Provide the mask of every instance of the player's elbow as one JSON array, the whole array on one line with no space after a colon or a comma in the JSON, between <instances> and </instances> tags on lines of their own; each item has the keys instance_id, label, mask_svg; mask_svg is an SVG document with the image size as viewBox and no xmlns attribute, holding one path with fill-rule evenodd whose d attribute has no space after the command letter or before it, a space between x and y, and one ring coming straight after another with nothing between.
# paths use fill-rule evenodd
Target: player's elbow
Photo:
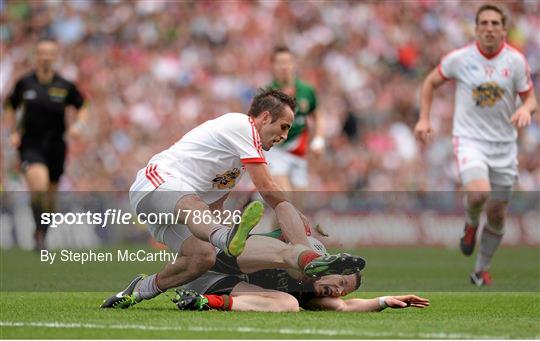
<instances>
[{"instance_id":1,"label":"player's elbow","mask_svg":"<svg viewBox=\"0 0 540 341\"><path fill-rule=\"evenodd\" d=\"M280 204L287 201L286 200L284 194L275 187L271 190L260 190L259 188L259 192L267 204L274 209Z\"/></svg>"},{"instance_id":2,"label":"player's elbow","mask_svg":"<svg viewBox=\"0 0 540 341\"><path fill-rule=\"evenodd\" d=\"M437 87L437 86L433 78L431 77L427 77L423 83L422 86L422 93L425 94L431 94Z\"/></svg>"},{"instance_id":3,"label":"player's elbow","mask_svg":"<svg viewBox=\"0 0 540 341\"><path fill-rule=\"evenodd\" d=\"M445 82L445 78L441 75L437 69L434 69L425 80L423 84L424 90L428 90L432 91L440 86Z\"/></svg>"},{"instance_id":4,"label":"player's elbow","mask_svg":"<svg viewBox=\"0 0 540 341\"><path fill-rule=\"evenodd\" d=\"M333 310L335 311L342 312L350 311L348 306L346 302L346 301L339 299L336 303Z\"/></svg>"}]
</instances>

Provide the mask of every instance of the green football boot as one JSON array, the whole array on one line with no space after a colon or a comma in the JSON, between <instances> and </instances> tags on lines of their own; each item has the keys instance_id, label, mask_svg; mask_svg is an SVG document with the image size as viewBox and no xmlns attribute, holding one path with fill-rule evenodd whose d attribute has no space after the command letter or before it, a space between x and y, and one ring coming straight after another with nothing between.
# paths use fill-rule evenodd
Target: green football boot
<instances>
[{"instance_id":1,"label":"green football boot","mask_svg":"<svg viewBox=\"0 0 540 341\"><path fill-rule=\"evenodd\" d=\"M335 255L323 255L314 259L304 267L303 272L306 276L313 278L336 274L341 275L347 275L359 272L365 268L366 263L363 258L345 253L340 253Z\"/></svg>"},{"instance_id":2,"label":"green football boot","mask_svg":"<svg viewBox=\"0 0 540 341\"><path fill-rule=\"evenodd\" d=\"M172 300L180 310L188 310L197 311L210 310L210 307L208 305L208 299L202 295L193 290L181 288L175 290L175 296Z\"/></svg>"},{"instance_id":3,"label":"green football boot","mask_svg":"<svg viewBox=\"0 0 540 341\"><path fill-rule=\"evenodd\" d=\"M224 250L229 256L236 257L240 255L244 250L246 241L250 232L260 221L264 213L264 205L259 201L255 201L248 204L241 216L241 220L239 224L235 225L229 233L229 238L227 242L227 250Z\"/></svg>"}]
</instances>

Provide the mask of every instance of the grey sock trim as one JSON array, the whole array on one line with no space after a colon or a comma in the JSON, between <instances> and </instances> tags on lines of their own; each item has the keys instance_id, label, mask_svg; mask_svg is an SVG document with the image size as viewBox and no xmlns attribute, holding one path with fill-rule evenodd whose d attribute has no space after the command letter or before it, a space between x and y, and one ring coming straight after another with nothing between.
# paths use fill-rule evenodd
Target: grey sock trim
<instances>
[{"instance_id":1,"label":"grey sock trim","mask_svg":"<svg viewBox=\"0 0 540 341\"><path fill-rule=\"evenodd\" d=\"M141 280L137 289L136 290L136 295L141 299L150 299L155 297L162 293L162 290L158 287L156 282L157 274L153 274Z\"/></svg>"},{"instance_id":2,"label":"grey sock trim","mask_svg":"<svg viewBox=\"0 0 540 341\"><path fill-rule=\"evenodd\" d=\"M233 230L223 225L219 225L215 227L214 227L210 233L209 236L209 242L214 246L222 250L227 250L227 245L229 234L229 233Z\"/></svg>"}]
</instances>

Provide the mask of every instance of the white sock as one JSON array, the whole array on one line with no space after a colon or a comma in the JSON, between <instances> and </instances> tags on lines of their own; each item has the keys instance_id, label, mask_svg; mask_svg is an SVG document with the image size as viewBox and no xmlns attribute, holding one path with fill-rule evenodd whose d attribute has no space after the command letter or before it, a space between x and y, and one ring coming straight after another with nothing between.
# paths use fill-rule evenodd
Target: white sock
<instances>
[{"instance_id":1,"label":"white sock","mask_svg":"<svg viewBox=\"0 0 540 341\"><path fill-rule=\"evenodd\" d=\"M464 202L466 214L466 221L468 225L477 227L479 224L480 216L482 211L483 205L473 206L468 204L468 196L465 196Z\"/></svg>"},{"instance_id":2,"label":"white sock","mask_svg":"<svg viewBox=\"0 0 540 341\"><path fill-rule=\"evenodd\" d=\"M482 235L480 241L480 247L477 256L475 268L475 272L484 271L488 271L492 258L502 239L503 235L498 233L494 232L486 225L482 231Z\"/></svg>"},{"instance_id":3,"label":"white sock","mask_svg":"<svg viewBox=\"0 0 540 341\"><path fill-rule=\"evenodd\" d=\"M157 274L153 274L143 279L139 282L137 287L134 291L136 294L138 299L149 299L153 298L157 296L163 292L157 285L156 281L157 277Z\"/></svg>"},{"instance_id":4,"label":"white sock","mask_svg":"<svg viewBox=\"0 0 540 341\"><path fill-rule=\"evenodd\" d=\"M223 225L219 225L215 227L214 227L210 233L209 236L209 242L216 247L222 250L227 250L227 243L229 234L232 230L232 229Z\"/></svg>"}]
</instances>

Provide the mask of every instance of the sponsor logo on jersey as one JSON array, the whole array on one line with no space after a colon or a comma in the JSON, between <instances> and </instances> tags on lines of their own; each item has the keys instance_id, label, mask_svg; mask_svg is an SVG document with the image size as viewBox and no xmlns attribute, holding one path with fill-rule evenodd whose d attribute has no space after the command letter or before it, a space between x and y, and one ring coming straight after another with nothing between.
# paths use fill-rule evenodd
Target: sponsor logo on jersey
<instances>
[{"instance_id":1,"label":"sponsor logo on jersey","mask_svg":"<svg viewBox=\"0 0 540 341\"><path fill-rule=\"evenodd\" d=\"M53 87L48 90L48 92L49 96L52 102L63 102L65 97L67 96L67 90L62 88L55 88Z\"/></svg>"},{"instance_id":2,"label":"sponsor logo on jersey","mask_svg":"<svg viewBox=\"0 0 540 341\"><path fill-rule=\"evenodd\" d=\"M37 94L35 90L31 89L26 91L25 91L23 95L24 100L32 100L37 98Z\"/></svg>"},{"instance_id":3,"label":"sponsor logo on jersey","mask_svg":"<svg viewBox=\"0 0 540 341\"><path fill-rule=\"evenodd\" d=\"M216 176L212 181L213 185L213 188L222 189L230 189L234 187L236 183L236 181L240 175L241 174L240 169L236 168L234 168L234 169L226 171L225 173L216 175Z\"/></svg>"},{"instance_id":4,"label":"sponsor logo on jersey","mask_svg":"<svg viewBox=\"0 0 540 341\"><path fill-rule=\"evenodd\" d=\"M307 112L309 109L309 103L307 99L303 98L301 99L300 99L298 104L299 108L302 112Z\"/></svg>"},{"instance_id":5,"label":"sponsor logo on jersey","mask_svg":"<svg viewBox=\"0 0 540 341\"><path fill-rule=\"evenodd\" d=\"M501 101L504 91L496 82L489 82L487 83L482 83L472 90L472 95L477 107L478 106L483 108L486 107L493 107L500 99Z\"/></svg>"},{"instance_id":6,"label":"sponsor logo on jersey","mask_svg":"<svg viewBox=\"0 0 540 341\"><path fill-rule=\"evenodd\" d=\"M285 272L281 272L277 273L277 275L278 279L277 280L276 290L278 290L284 292L289 292L289 285L288 274Z\"/></svg>"},{"instance_id":7,"label":"sponsor logo on jersey","mask_svg":"<svg viewBox=\"0 0 540 341\"><path fill-rule=\"evenodd\" d=\"M294 124L295 124L300 126L305 124L306 123L306 119L305 116L300 115L296 115L294 120Z\"/></svg>"}]
</instances>

